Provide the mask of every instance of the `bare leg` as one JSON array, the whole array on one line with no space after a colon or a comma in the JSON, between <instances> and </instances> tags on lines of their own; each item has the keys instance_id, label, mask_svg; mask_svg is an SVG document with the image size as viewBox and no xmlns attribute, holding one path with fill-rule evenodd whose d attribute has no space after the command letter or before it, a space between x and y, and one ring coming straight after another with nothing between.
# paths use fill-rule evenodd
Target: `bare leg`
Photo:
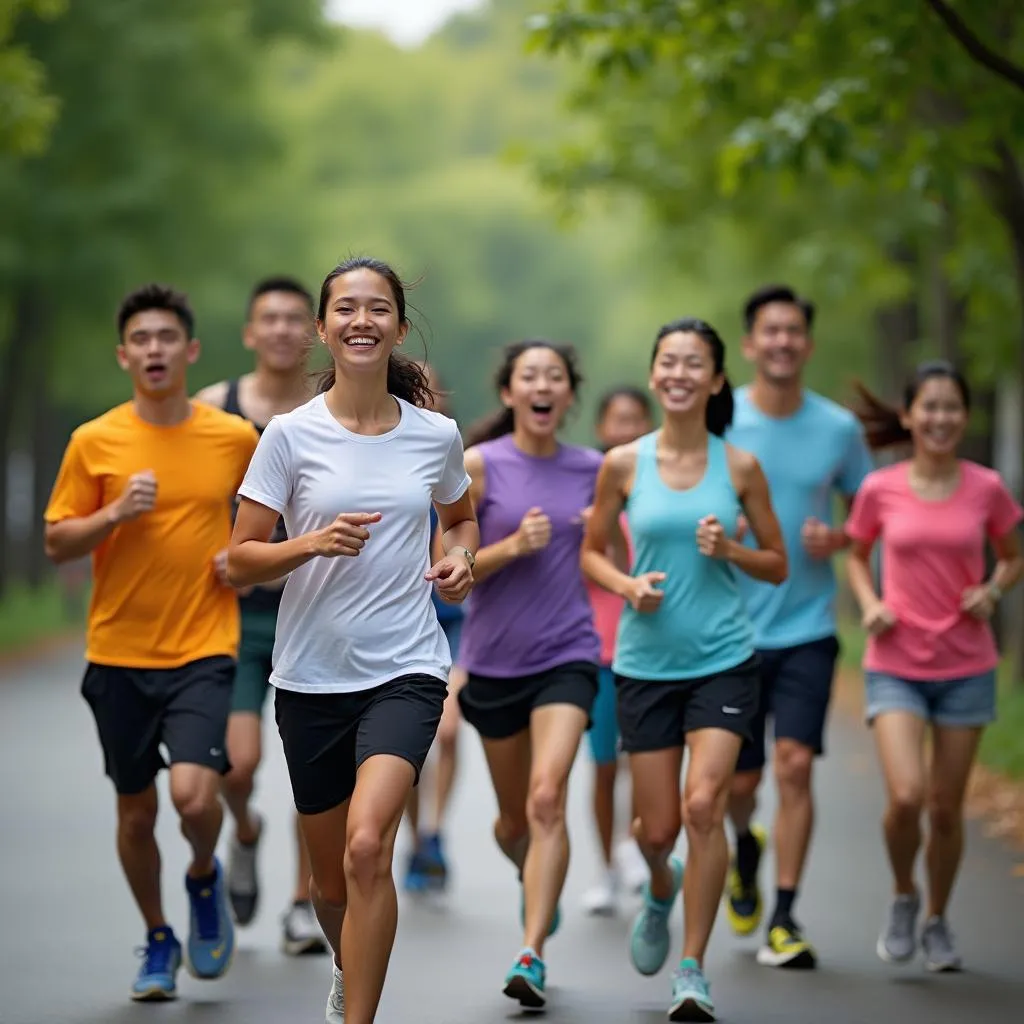
<instances>
[{"instance_id":1,"label":"bare leg","mask_svg":"<svg viewBox=\"0 0 1024 1024\"><path fill-rule=\"evenodd\" d=\"M161 856L155 837L155 829L158 807L158 799L155 783L141 793L117 797L117 848L120 861L132 893L149 930L166 925L161 896Z\"/></svg>"},{"instance_id":2,"label":"bare leg","mask_svg":"<svg viewBox=\"0 0 1024 1024\"><path fill-rule=\"evenodd\" d=\"M170 768L170 794L181 820L181 830L192 849L193 859L187 873L191 878L206 878L215 872L214 856L223 818L223 813L220 798L221 776L211 768L195 764L175 763Z\"/></svg>"}]
</instances>

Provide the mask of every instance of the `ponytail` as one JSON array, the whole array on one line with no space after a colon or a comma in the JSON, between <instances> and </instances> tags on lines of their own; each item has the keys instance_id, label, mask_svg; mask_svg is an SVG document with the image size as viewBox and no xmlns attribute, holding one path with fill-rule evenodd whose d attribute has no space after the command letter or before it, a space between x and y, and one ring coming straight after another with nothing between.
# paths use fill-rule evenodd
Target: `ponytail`
<instances>
[{"instance_id":1,"label":"ponytail","mask_svg":"<svg viewBox=\"0 0 1024 1024\"><path fill-rule=\"evenodd\" d=\"M388 393L417 407L429 407L436 397L429 385L427 374L421 364L393 353L389 356L387 368L387 389ZM335 367L331 366L316 376L316 393L321 394L331 390L336 380Z\"/></svg>"},{"instance_id":2,"label":"ponytail","mask_svg":"<svg viewBox=\"0 0 1024 1024\"><path fill-rule=\"evenodd\" d=\"M706 408L705 418L707 430L714 435L722 437L732 422L734 413L734 393L730 382L727 377L723 376L723 384L719 392L710 396Z\"/></svg>"},{"instance_id":3,"label":"ponytail","mask_svg":"<svg viewBox=\"0 0 1024 1024\"><path fill-rule=\"evenodd\" d=\"M899 409L892 405L883 401L859 381L854 381L853 386L857 396L850 407L863 426L867 443L873 451L909 442L912 434L903 426Z\"/></svg>"},{"instance_id":4,"label":"ponytail","mask_svg":"<svg viewBox=\"0 0 1024 1024\"><path fill-rule=\"evenodd\" d=\"M509 408L504 408L478 420L467 429L465 437L465 447L472 447L487 441L495 440L514 431L515 421L513 411Z\"/></svg>"}]
</instances>

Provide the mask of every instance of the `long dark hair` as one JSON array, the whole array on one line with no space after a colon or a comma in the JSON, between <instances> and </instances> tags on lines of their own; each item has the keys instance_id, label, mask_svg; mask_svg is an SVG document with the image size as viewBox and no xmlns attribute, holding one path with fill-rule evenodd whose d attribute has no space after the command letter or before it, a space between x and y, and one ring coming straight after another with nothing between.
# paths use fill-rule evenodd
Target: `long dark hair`
<instances>
[{"instance_id":1,"label":"long dark hair","mask_svg":"<svg viewBox=\"0 0 1024 1024\"><path fill-rule=\"evenodd\" d=\"M867 442L871 449L876 450L903 444L911 440L912 434L902 425L902 411L895 406L882 400L859 381L854 381L854 387L857 397L851 404L851 409L863 425ZM932 379L947 379L953 382L960 393L965 409L969 411L971 406L971 392L965 377L953 364L943 360L932 360L918 364L903 390L903 411L909 410L925 382Z\"/></svg>"},{"instance_id":2,"label":"long dark hair","mask_svg":"<svg viewBox=\"0 0 1024 1024\"><path fill-rule=\"evenodd\" d=\"M405 285L397 273L389 264L373 258L360 256L350 258L338 264L325 278L321 286L317 316L318 322L322 324L325 318L332 285L337 278L353 271L363 269L370 270L386 280L393 294L400 324L409 324L406 308ZM418 407L429 406L434 398L434 392L430 389L428 376L421 364L393 353L388 358L387 373L387 392ZM334 365L316 375L316 393L321 394L331 389L335 382L336 374Z\"/></svg>"},{"instance_id":3,"label":"long dark hair","mask_svg":"<svg viewBox=\"0 0 1024 1024\"><path fill-rule=\"evenodd\" d=\"M723 375L723 385L719 392L710 396L706 408L705 418L707 430L714 435L721 437L732 422L734 411L734 400L732 387L725 373L725 345L716 330L709 324L701 319L688 317L676 320L662 326L658 332L652 349L651 362L652 368L657 358L661 342L666 336L677 333L691 333L699 335L708 347L712 355L715 375Z\"/></svg>"},{"instance_id":4,"label":"long dark hair","mask_svg":"<svg viewBox=\"0 0 1024 1024\"><path fill-rule=\"evenodd\" d=\"M519 357L531 349L545 348L558 355L565 367L569 380L571 391L575 395L583 381L578 365L578 358L572 346L541 339L528 339L508 345L504 350L502 360L494 379L495 390L499 394L509 387L516 363ZM467 447L493 440L512 432L515 426L514 410L504 407L502 409L477 421L468 428L465 435Z\"/></svg>"}]
</instances>

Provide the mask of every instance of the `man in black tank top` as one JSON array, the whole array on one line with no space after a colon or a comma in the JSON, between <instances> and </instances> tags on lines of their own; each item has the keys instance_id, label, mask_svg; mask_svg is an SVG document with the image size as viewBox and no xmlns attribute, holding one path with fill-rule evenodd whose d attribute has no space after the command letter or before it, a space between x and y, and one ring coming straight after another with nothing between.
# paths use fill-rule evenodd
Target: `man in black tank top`
<instances>
[{"instance_id":1,"label":"man in black tank top","mask_svg":"<svg viewBox=\"0 0 1024 1024\"><path fill-rule=\"evenodd\" d=\"M270 673L278 609L285 580L272 585L256 587L241 595L242 631L227 740L231 770L224 780L223 793L236 825L229 847L226 881L233 912L238 925L246 925L254 919L259 899L257 856L264 825L263 818L250 807L255 773L261 759L262 712ZM242 377L210 385L199 392L196 398L251 421L261 434L272 417L302 405L313 396L306 367L313 337L313 298L301 284L289 278L277 277L260 281L251 294L243 338L245 347L255 353L255 369ZM282 949L291 955L327 950L310 901L308 859L296 826L297 870L293 903L283 918ZM279 520L272 540L286 539L283 522Z\"/></svg>"}]
</instances>

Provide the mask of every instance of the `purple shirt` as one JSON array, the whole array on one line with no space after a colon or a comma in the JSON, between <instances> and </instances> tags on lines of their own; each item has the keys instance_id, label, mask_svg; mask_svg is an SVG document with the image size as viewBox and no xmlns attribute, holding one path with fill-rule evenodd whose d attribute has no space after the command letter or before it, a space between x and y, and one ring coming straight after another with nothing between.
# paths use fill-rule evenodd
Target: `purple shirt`
<instances>
[{"instance_id":1,"label":"purple shirt","mask_svg":"<svg viewBox=\"0 0 1024 1024\"><path fill-rule=\"evenodd\" d=\"M599 661L600 644L579 563L584 529L580 513L593 503L596 479L603 457L592 449L561 444L553 457L529 456L518 449L511 434L477 446L485 465L485 492L477 509L483 548L514 534L526 512L537 506L551 519L552 533L549 545L538 553L517 559L475 586L469 601L461 641L459 663L470 673L499 678L511 678L535 674L572 661Z\"/></svg>"}]
</instances>

